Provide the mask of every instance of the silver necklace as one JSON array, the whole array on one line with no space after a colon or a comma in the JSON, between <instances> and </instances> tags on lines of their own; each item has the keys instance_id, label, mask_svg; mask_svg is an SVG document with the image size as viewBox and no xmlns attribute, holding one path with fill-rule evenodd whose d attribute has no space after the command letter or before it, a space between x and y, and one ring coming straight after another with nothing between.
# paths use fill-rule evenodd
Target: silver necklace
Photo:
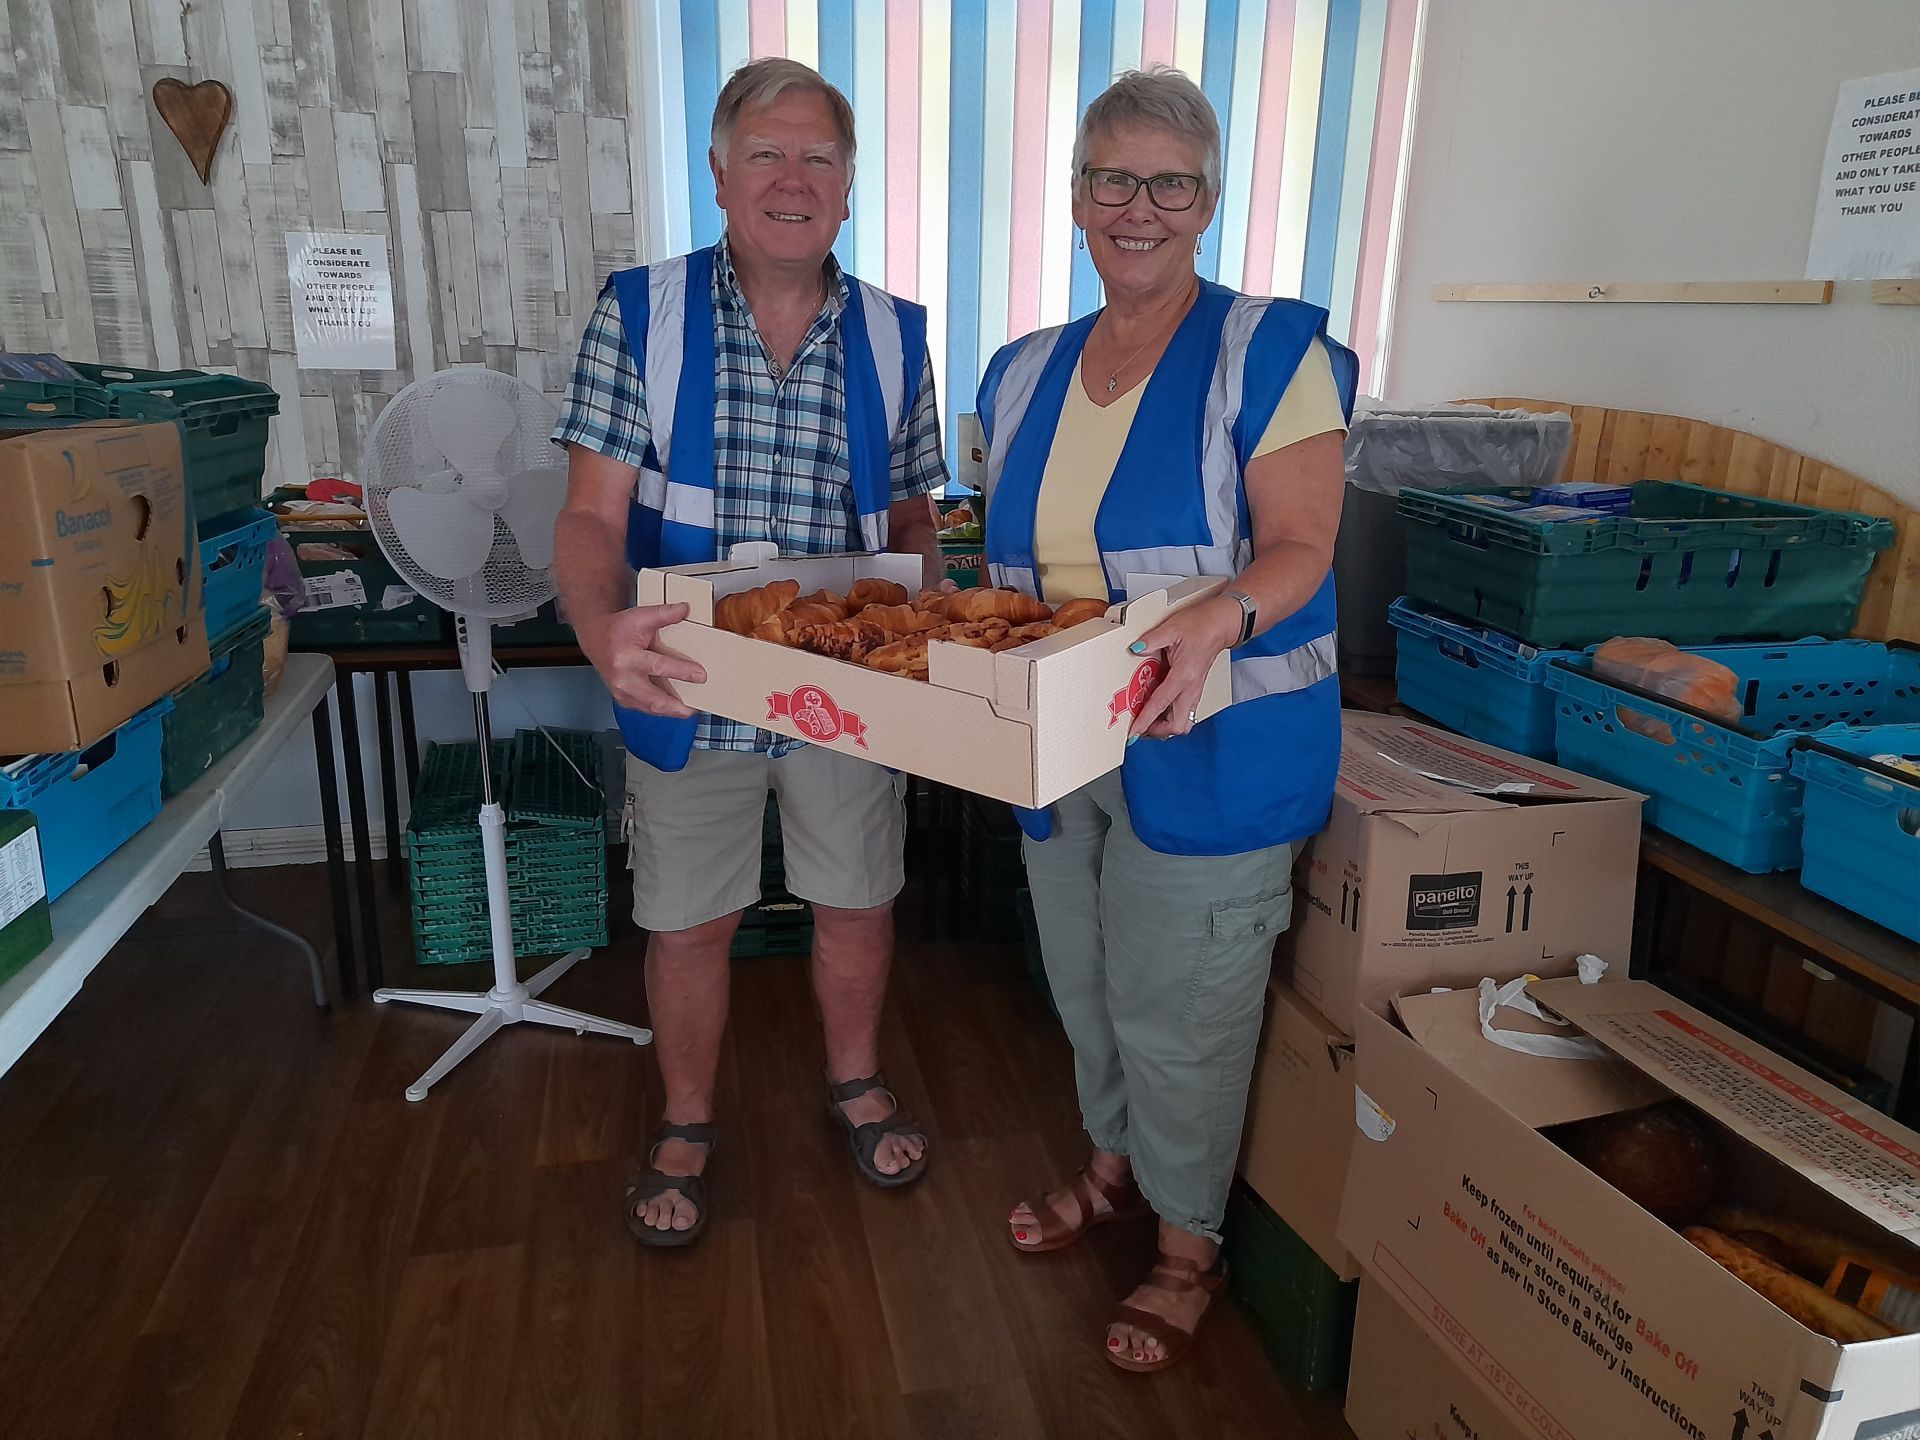
<instances>
[{"instance_id":1,"label":"silver necklace","mask_svg":"<svg viewBox=\"0 0 1920 1440\"><path fill-rule=\"evenodd\" d=\"M1146 348L1157 340L1170 326L1164 325L1154 332L1124 360L1110 372L1105 387L1107 394L1116 393L1119 373L1132 363ZM1184 302L1175 317L1174 323L1184 316L1187 306Z\"/></svg>"},{"instance_id":2,"label":"silver necklace","mask_svg":"<svg viewBox=\"0 0 1920 1440\"><path fill-rule=\"evenodd\" d=\"M777 382L781 380L786 369L775 355L769 350L766 356L769 376ZM826 303L831 288L824 273L821 277L819 300L815 307L815 316ZM804 344L805 334L804 330L800 344ZM798 359L798 349L794 358Z\"/></svg>"}]
</instances>

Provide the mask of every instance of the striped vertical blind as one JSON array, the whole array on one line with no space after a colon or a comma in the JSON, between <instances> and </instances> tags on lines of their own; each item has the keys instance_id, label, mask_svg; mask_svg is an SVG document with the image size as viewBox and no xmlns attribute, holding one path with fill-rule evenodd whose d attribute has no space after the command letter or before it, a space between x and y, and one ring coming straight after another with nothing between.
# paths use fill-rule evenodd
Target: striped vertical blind
<instances>
[{"instance_id":1,"label":"striped vertical blind","mask_svg":"<svg viewBox=\"0 0 1920 1440\"><path fill-rule=\"evenodd\" d=\"M746 59L779 53L817 67L853 101L860 141L851 217L836 248L853 273L930 307L930 336L947 414L968 409L984 363L1005 340L1089 311L1100 303L1100 284L1069 217L1070 155L1079 114L1119 70L1172 63L1200 81L1221 119L1224 137L1224 195L1197 262L1203 275L1249 293L1298 296L1330 310L1330 331L1361 355L1363 388L1375 376L1420 0L643 0L639 93L655 97L646 158L651 254L673 254L716 239L722 226L708 170L707 121L724 76Z\"/></svg>"}]
</instances>

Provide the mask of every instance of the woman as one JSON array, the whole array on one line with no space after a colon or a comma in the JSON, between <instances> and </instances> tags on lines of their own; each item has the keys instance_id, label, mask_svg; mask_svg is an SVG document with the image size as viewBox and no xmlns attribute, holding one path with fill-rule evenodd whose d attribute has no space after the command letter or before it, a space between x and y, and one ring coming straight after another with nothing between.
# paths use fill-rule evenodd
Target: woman
<instances>
[{"instance_id":1,"label":"woman","mask_svg":"<svg viewBox=\"0 0 1920 1440\"><path fill-rule=\"evenodd\" d=\"M1157 1214L1160 1258L1105 1331L1107 1356L1128 1370L1158 1370L1180 1358L1221 1280L1220 1227L1235 1162L1275 936L1289 921L1294 849L1325 824L1337 765L1340 733L1330 561L1343 487L1342 443L1357 367L1351 354L1324 337L1325 311L1297 302L1247 297L1198 278L1194 258L1217 203L1221 160L1218 121L1200 89L1176 70L1126 73L1088 107L1075 142L1073 216L1107 293L1104 310L1005 346L989 365L978 406L988 439L986 554L995 580L1053 601L1163 587L1171 576L1223 578L1223 592L1178 611L1133 648L1162 659L1166 673L1135 719L1124 767L1023 820L1026 859L1049 980L1075 1055L1079 1101L1094 1153L1072 1181L1013 1210L1009 1239L1024 1251L1058 1250L1105 1221ZM1223 650L1232 653L1233 704L1202 721L1195 714L1206 673Z\"/></svg>"}]
</instances>

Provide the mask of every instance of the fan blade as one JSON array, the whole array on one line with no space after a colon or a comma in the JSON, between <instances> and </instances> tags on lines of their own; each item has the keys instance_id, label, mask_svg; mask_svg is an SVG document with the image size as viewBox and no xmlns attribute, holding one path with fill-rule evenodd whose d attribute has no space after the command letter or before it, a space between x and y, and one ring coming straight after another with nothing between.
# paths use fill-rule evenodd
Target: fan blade
<instances>
[{"instance_id":1,"label":"fan blade","mask_svg":"<svg viewBox=\"0 0 1920 1440\"><path fill-rule=\"evenodd\" d=\"M513 533L523 560L531 569L542 570L550 567L553 559L555 522L565 500L567 473L564 467L544 467L520 472L509 478L508 501L499 513Z\"/></svg>"},{"instance_id":2,"label":"fan blade","mask_svg":"<svg viewBox=\"0 0 1920 1440\"><path fill-rule=\"evenodd\" d=\"M427 572L443 579L460 580L484 566L493 543L492 514L473 505L458 493L434 494L410 486L395 488L386 495L386 504L396 537L406 551Z\"/></svg>"},{"instance_id":3,"label":"fan blade","mask_svg":"<svg viewBox=\"0 0 1920 1440\"><path fill-rule=\"evenodd\" d=\"M441 451L464 476L478 480L499 474L499 450L515 428L515 412L512 406L500 404L500 395L489 386L472 386L448 383L433 391L426 406L429 431Z\"/></svg>"}]
</instances>

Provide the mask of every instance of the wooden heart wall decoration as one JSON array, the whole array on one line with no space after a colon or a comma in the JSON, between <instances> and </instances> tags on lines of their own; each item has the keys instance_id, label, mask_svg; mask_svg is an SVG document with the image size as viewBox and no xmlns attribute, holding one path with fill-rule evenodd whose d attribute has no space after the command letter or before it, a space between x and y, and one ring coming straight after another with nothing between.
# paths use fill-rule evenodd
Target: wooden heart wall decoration
<instances>
[{"instance_id":1,"label":"wooden heart wall decoration","mask_svg":"<svg viewBox=\"0 0 1920 1440\"><path fill-rule=\"evenodd\" d=\"M210 184L211 168L220 139L231 118L233 103L232 93L224 83L214 80L204 80L191 85L172 77L163 77L154 83L151 94L155 108L179 141L204 185Z\"/></svg>"}]
</instances>

